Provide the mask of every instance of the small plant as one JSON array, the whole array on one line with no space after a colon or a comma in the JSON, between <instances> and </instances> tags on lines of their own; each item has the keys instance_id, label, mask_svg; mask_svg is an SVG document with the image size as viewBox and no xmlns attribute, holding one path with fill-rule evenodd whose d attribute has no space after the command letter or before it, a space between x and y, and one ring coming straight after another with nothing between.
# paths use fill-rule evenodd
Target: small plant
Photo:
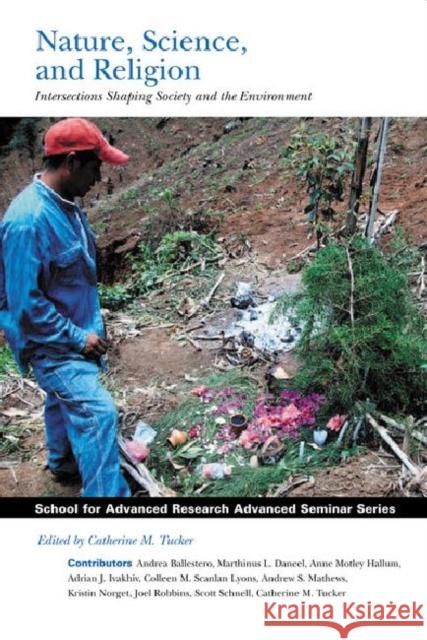
<instances>
[{"instance_id":1,"label":"small plant","mask_svg":"<svg viewBox=\"0 0 427 640\"><path fill-rule=\"evenodd\" d=\"M194 231L178 231L166 234L162 239L156 251L159 263L170 265L189 261L193 262L214 254L216 245L214 241L208 236L203 236Z\"/></svg>"},{"instance_id":2,"label":"small plant","mask_svg":"<svg viewBox=\"0 0 427 640\"><path fill-rule=\"evenodd\" d=\"M146 242L139 242L137 253L128 258L132 274L125 286L117 285L113 287L104 287L102 294L103 305L111 308L119 308L136 297L146 293L166 277L170 278L179 276L182 269L198 263L207 262L219 252L219 248L212 237L199 234L194 231L176 231L164 235L156 249ZM121 304L117 307L112 307L116 300ZM196 269L192 272L196 274Z\"/></svg>"},{"instance_id":3,"label":"small plant","mask_svg":"<svg viewBox=\"0 0 427 640\"><path fill-rule=\"evenodd\" d=\"M175 204L174 196L170 188L166 188L159 194L169 207L173 208Z\"/></svg>"},{"instance_id":4,"label":"small plant","mask_svg":"<svg viewBox=\"0 0 427 640\"><path fill-rule=\"evenodd\" d=\"M334 204L342 200L347 178L351 175L354 167L353 162L355 143L321 133L309 134L303 124L292 137L290 144L283 150L282 155L286 165L290 166L299 178L303 180L306 185L309 201L305 209L308 220L315 226L319 239L326 229L320 227L322 219L327 220L332 219L335 213Z\"/></svg>"},{"instance_id":5,"label":"small plant","mask_svg":"<svg viewBox=\"0 0 427 640\"><path fill-rule=\"evenodd\" d=\"M0 349L0 380L5 378L12 372L17 372L17 367L13 357L10 349L6 346L2 346Z\"/></svg>"},{"instance_id":6,"label":"small plant","mask_svg":"<svg viewBox=\"0 0 427 640\"><path fill-rule=\"evenodd\" d=\"M132 301L133 297L131 293L125 285L119 284L108 286L100 284L99 288L99 292L101 304L104 307L113 310L118 310L124 308Z\"/></svg>"},{"instance_id":7,"label":"small plant","mask_svg":"<svg viewBox=\"0 0 427 640\"><path fill-rule=\"evenodd\" d=\"M131 202L137 199L139 195L139 190L135 187L130 187L122 193L121 198L123 201L127 202Z\"/></svg>"},{"instance_id":8,"label":"small plant","mask_svg":"<svg viewBox=\"0 0 427 640\"><path fill-rule=\"evenodd\" d=\"M103 221L98 221L92 225L92 228L96 235L101 235L107 231L108 226L107 222Z\"/></svg>"}]
</instances>

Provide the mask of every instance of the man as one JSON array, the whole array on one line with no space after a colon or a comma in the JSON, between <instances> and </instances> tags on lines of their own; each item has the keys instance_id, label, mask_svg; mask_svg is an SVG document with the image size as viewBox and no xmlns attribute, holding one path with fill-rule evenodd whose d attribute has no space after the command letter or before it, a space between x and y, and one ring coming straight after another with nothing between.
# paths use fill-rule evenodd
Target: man
<instances>
[{"instance_id":1,"label":"man","mask_svg":"<svg viewBox=\"0 0 427 640\"><path fill-rule=\"evenodd\" d=\"M31 367L39 384L46 392L45 421L48 467L59 480L74 478L79 471L82 481L82 497L130 496L129 488L121 473L116 436L117 414L112 398L98 380L100 362L107 348L97 289L95 254L95 239L86 217L74 198L84 196L101 177L100 170L103 161L117 165L127 163L128 156L110 145L93 123L80 117L60 120L47 131L44 141L44 171L14 199L6 213L0 229L0 323L23 374Z\"/></svg>"}]
</instances>

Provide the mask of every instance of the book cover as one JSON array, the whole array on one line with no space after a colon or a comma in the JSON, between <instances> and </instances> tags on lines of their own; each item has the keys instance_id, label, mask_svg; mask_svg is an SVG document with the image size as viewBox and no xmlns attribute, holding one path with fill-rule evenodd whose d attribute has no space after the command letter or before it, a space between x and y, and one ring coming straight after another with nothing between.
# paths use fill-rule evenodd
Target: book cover
<instances>
[{"instance_id":1,"label":"book cover","mask_svg":"<svg viewBox=\"0 0 427 640\"><path fill-rule=\"evenodd\" d=\"M377 0L341 3L336 0L199 5L191 1L144 6L76 2L65 10L49 0L29 7L16 2L1 25L0 173L0 496L3 623L9 635L21 631L68 638L91 631L108 638L137 631L159 638L170 632L192 638L242 634L251 639L286 633L289 638L424 638L426 498L426 338L427 160L425 1ZM39 616L47 597L50 604L47 621Z\"/></svg>"}]
</instances>

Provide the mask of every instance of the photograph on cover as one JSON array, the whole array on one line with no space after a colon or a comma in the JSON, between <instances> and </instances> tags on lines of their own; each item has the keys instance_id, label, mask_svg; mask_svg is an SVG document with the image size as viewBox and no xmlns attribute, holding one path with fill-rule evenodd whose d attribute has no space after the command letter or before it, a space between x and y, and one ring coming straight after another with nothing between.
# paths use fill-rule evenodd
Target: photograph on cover
<instances>
[{"instance_id":1,"label":"photograph on cover","mask_svg":"<svg viewBox=\"0 0 427 640\"><path fill-rule=\"evenodd\" d=\"M11 496L239 496L291 497L418 496L427 495L425 468L427 453L426 380L427 120L403 118L49 118L0 118L0 497Z\"/></svg>"}]
</instances>

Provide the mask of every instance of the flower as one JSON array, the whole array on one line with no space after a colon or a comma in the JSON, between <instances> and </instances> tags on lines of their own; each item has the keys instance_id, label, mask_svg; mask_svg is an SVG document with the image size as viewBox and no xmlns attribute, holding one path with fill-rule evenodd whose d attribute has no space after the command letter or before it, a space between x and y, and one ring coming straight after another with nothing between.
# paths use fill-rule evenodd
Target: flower
<instances>
[{"instance_id":1,"label":"flower","mask_svg":"<svg viewBox=\"0 0 427 640\"><path fill-rule=\"evenodd\" d=\"M190 439L198 438L201 434L203 429L203 425L197 424L191 427L188 431L188 435Z\"/></svg>"},{"instance_id":2,"label":"flower","mask_svg":"<svg viewBox=\"0 0 427 640\"><path fill-rule=\"evenodd\" d=\"M347 416L345 415L340 415L338 414L332 417L331 417L326 426L332 431L339 431L343 425L347 418Z\"/></svg>"},{"instance_id":3,"label":"flower","mask_svg":"<svg viewBox=\"0 0 427 640\"><path fill-rule=\"evenodd\" d=\"M199 385L201 386L194 387L191 391L192 394L199 397L204 395L208 390L208 386L207 388L205 385Z\"/></svg>"},{"instance_id":4,"label":"flower","mask_svg":"<svg viewBox=\"0 0 427 640\"><path fill-rule=\"evenodd\" d=\"M282 422L288 425L295 422L301 415L301 411L292 403L287 406L281 410L280 417Z\"/></svg>"},{"instance_id":5,"label":"flower","mask_svg":"<svg viewBox=\"0 0 427 640\"><path fill-rule=\"evenodd\" d=\"M139 440L125 440L125 448L126 452L129 456L134 462L142 462L149 456L150 450L145 443Z\"/></svg>"},{"instance_id":6,"label":"flower","mask_svg":"<svg viewBox=\"0 0 427 640\"><path fill-rule=\"evenodd\" d=\"M326 401L325 397L319 394L312 394L304 396L298 391L288 389L281 392L279 397L269 393L260 394L256 399L252 414L246 429L238 436L229 423L229 416L235 413L243 412L243 408L247 399L246 395L231 387L218 388L214 389L201 384L191 390L192 395L198 397L201 403L209 405L204 412L205 419L212 416L218 427L215 438L218 454L223 455L241 446L244 450L252 450L261 445L270 437L274 435L281 441L288 438L297 438L302 427L307 426L313 428L316 424L316 415L321 406ZM199 437L204 428L203 419L201 423L192 426L189 431L189 438ZM340 422L338 429L343 425Z\"/></svg>"},{"instance_id":7,"label":"flower","mask_svg":"<svg viewBox=\"0 0 427 640\"><path fill-rule=\"evenodd\" d=\"M246 428L241 434L239 438L239 444L244 448L248 450L252 448L256 444L257 444L261 441L257 433Z\"/></svg>"}]
</instances>

